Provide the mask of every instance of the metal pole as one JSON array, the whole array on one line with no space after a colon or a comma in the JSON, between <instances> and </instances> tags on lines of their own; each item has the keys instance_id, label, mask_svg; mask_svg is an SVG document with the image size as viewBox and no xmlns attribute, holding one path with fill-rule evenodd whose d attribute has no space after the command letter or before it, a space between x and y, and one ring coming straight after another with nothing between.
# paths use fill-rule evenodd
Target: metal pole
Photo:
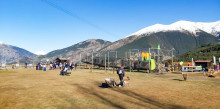
<instances>
[{"instance_id":1,"label":"metal pole","mask_svg":"<svg viewBox=\"0 0 220 109\"><path fill-rule=\"evenodd\" d=\"M138 48L138 62L140 58L139 50Z\"/></svg>"},{"instance_id":2,"label":"metal pole","mask_svg":"<svg viewBox=\"0 0 220 109\"><path fill-rule=\"evenodd\" d=\"M108 52L108 71L109 69L109 50Z\"/></svg>"},{"instance_id":3,"label":"metal pole","mask_svg":"<svg viewBox=\"0 0 220 109\"><path fill-rule=\"evenodd\" d=\"M116 52L116 60L117 58L117 50Z\"/></svg>"},{"instance_id":4,"label":"metal pole","mask_svg":"<svg viewBox=\"0 0 220 109\"><path fill-rule=\"evenodd\" d=\"M150 63L151 56L151 52L149 47L149 74L151 70L151 64L150 66L151 62Z\"/></svg>"},{"instance_id":5,"label":"metal pole","mask_svg":"<svg viewBox=\"0 0 220 109\"><path fill-rule=\"evenodd\" d=\"M158 70L159 72L157 73L160 73L160 52L158 48Z\"/></svg>"},{"instance_id":6,"label":"metal pole","mask_svg":"<svg viewBox=\"0 0 220 109\"><path fill-rule=\"evenodd\" d=\"M80 65L81 63L81 52L80 54Z\"/></svg>"},{"instance_id":7,"label":"metal pole","mask_svg":"<svg viewBox=\"0 0 220 109\"><path fill-rule=\"evenodd\" d=\"M5 64L4 62L5 66L5 68L7 63L6 60L6 56L4 54L5 60ZM7 50L6 51L7 53Z\"/></svg>"},{"instance_id":8,"label":"metal pole","mask_svg":"<svg viewBox=\"0 0 220 109\"><path fill-rule=\"evenodd\" d=\"M86 69L87 67L88 57L88 53L86 53Z\"/></svg>"},{"instance_id":9,"label":"metal pole","mask_svg":"<svg viewBox=\"0 0 220 109\"><path fill-rule=\"evenodd\" d=\"M18 63L20 68L20 65L19 62L20 64L19 59L19 52L18 55Z\"/></svg>"},{"instance_id":10,"label":"metal pole","mask_svg":"<svg viewBox=\"0 0 220 109\"><path fill-rule=\"evenodd\" d=\"M219 59L219 64L220 62L220 57Z\"/></svg>"},{"instance_id":11,"label":"metal pole","mask_svg":"<svg viewBox=\"0 0 220 109\"><path fill-rule=\"evenodd\" d=\"M91 71L93 71L93 51L92 54L92 66Z\"/></svg>"},{"instance_id":12,"label":"metal pole","mask_svg":"<svg viewBox=\"0 0 220 109\"><path fill-rule=\"evenodd\" d=\"M116 53L116 64L114 65L117 65L117 50Z\"/></svg>"},{"instance_id":13,"label":"metal pole","mask_svg":"<svg viewBox=\"0 0 220 109\"><path fill-rule=\"evenodd\" d=\"M3 55L1 61L2 59L2 63L3 65L3 61L4 53L4 48L3 51Z\"/></svg>"},{"instance_id":14,"label":"metal pole","mask_svg":"<svg viewBox=\"0 0 220 109\"><path fill-rule=\"evenodd\" d=\"M72 54L72 63L74 59L73 53Z\"/></svg>"},{"instance_id":15,"label":"metal pole","mask_svg":"<svg viewBox=\"0 0 220 109\"><path fill-rule=\"evenodd\" d=\"M173 49L172 51L172 68L173 66Z\"/></svg>"},{"instance_id":16,"label":"metal pole","mask_svg":"<svg viewBox=\"0 0 220 109\"><path fill-rule=\"evenodd\" d=\"M32 64L33 62L32 66L34 69L34 57L33 59L32 57L33 61Z\"/></svg>"},{"instance_id":17,"label":"metal pole","mask_svg":"<svg viewBox=\"0 0 220 109\"><path fill-rule=\"evenodd\" d=\"M86 53L87 57L86 61L88 62L88 52L87 55Z\"/></svg>"},{"instance_id":18,"label":"metal pole","mask_svg":"<svg viewBox=\"0 0 220 109\"><path fill-rule=\"evenodd\" d=\"M79 68L78 66L79 70L81 66L81 52L80 55L80 59Z\"/></svg>"},{"instance_id":19,"label":"metal pole","mask_svg":"<svg viewBox=\"0 0 220 109\"><path fill-rule=\"evenodd\" d=\"M98 58L99 58L98 62L99 60L98 64L101 64L101 56L100 54Z\"/></svg>"},{"instance_id":20,"label":"metal pole","mask_svg":"<svg viewBox=\"0 0 220 109\"><path fill-rule=\"evenodd\" d=\"M105 72L107 72L106 69L106 53L105 56Z\"/></svg>"},{"instance_id":21,"label":"metal pole","mask_svg":"<svg viewBox=\"0 0 220 109\"><path fill-rule=\"evenodd\" d=\"M125 58L127 58L127 52L125 52Z\"/></svg>"},{"instance_id":22,"label":"metal pole","mask_svg":"<svg viewBox=\"0 0 220 109\"><path fill-rule=\"evenodd\" d=\"M130 73L131 71L131 50L129 50L130 54Z\"/></svg>"}]
</instances>

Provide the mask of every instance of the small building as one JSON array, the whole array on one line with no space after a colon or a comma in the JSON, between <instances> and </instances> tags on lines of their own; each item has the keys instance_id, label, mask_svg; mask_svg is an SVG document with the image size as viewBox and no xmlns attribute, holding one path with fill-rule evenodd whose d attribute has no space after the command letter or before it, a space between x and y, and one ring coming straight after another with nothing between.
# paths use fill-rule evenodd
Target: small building
<instances>
[{"instance_id":1,"label":"small building","mask_svg":"<svg viewBox=\"0 0 220 109\"><path fill-rule=\"evenodd\" d=\"M208 63L212 62L210 61L212 60L197 60L196 62L195 60L195 65L198 66L202 66L202 68L207 68L208 67Z\"/></svg>"},{"instance_id":2,"label":"small building","mask_svg":"<svg viewBox=\"0 0 220 109\"><path fill-rule=\"evenodd\" d=\"M69 63L71 61L69 59L65 58L57 58L56 61L56 63L65 63L63 62Z\"/></svg>"},{"instance_id":3,"label":"small building","mask_svg":"<svg viewBox=\"0 0 220 109\"><path fill-rule=\"evenodd\" d=\"M192 65L192 62L183 62L182 66L188 66L189 63L191 67ZM173 62L174 66L176 64L177 65L181 63L179 62ZM194 66L195 64L195 62L193 62Z\"/></svg>"}]
</instances>

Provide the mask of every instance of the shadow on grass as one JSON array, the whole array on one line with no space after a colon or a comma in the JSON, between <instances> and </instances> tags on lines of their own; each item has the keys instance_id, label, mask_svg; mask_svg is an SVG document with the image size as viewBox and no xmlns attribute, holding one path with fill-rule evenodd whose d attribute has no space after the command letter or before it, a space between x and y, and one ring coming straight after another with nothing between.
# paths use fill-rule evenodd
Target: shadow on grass
<instances>
[{"instance_id":1,"label":"shadow on grass","mask_svg":"<svg viewBox=\"0 0 220 109\"><path fill-rule=\"evenodd\" d=\"M111 88L108 84L104 83L103 83L98 87L103 88Z\"/></svg>"},{"instance_id":2,"label":"shadow on grass","mask_svg":"<svg viewBox=\"0 0 220 109\"><path fill-rule=\"evenodd\" d=\"M159 108L163 108L176 109L185 109L185 107L177 105L170 104L166 103L160 103L160 102L155 100L143 95L137 93L129 90L117 89L112 89L112 90L128 96L138 100L141 101L142 101L146 104L136 102L137 105L142 106L147 106L147 104L149 104L155 106ZM131 100L130 102L132 102Z\"/></svg>"},{"instance_id":3,"label":"shadow on grass","mask_svg":"<svg viewBox=\"0 0 220 109\"><path fill-rule=\"evenodd\" d=\"M56 94L57 97L62 99L62 102L58 104L54 104L57 108L62 109L72 109L73 108L78 109L79 108L76 104L75 100L64 94L60 95L61 94ZM71 104L67 106L66 103Z\"/></svg>"},{"instance_id":4,"label":"shadow on grass","mask_svg":"<svg viewBox=\"0 0 220 109\"><path fill-rule=\"evenodd\" d=\"M125 109L125 107L118 103L112 102L114 101L104 96L108 93L98 92L94 91L92 87L83 86L79 84L74 84L76 87L77 85L77 87L80 92L85 93L83 94L89 97L88 95L92 95L98 98L101 104L102 103L103 104L104 103L114 107L114 108Z\"/></svg>"},{"instance_id":5,"label":"shadow on grass","mask_svg":"<svg viewBox=\"0 0 220 109\"><path fill-rule=\"evenodd\" d=\"M187 108L179 105L175 105L167 103L160 103L160 102L155 100L151 98L140 94L130 90L127 90L122 88L116 87L118 88L108 88L111 90L119 93L126 96L131 97L131 99L127 99L122 101L129 103L129 104L133 104L132 103L144 108L146 108L150 106L151 105L152 105L158 108L162 108L177 109L177 108L179 109L183 109ZM95 84L99 84L98 80L96 83L95 81ZM123 98L117 97L118 99L122 99ZM132 100L132 99L136 99L137 100ZM102 98L101 96L98 97ZM107 99L104 100L108 101ZM118 103L117 105L119 105ZM141 102L138 102L139 101Z\"/></svg>"},{"instance_id":6,"label":"shadow on grass","mask_svg":"<svg viewBox=\"0 0 220 109\"><path fill-rule=\"evenodd\" d=\"M179 79L173 79L171 80L183 81L185 80Z\"/></svg>"},{"instance_id":7,"label":"shadow on grass","mask_svg":"<svg viewBox=\"0 0 220 109\"><path fill-rule=\"evenodd\" d=\"M113 107L116 108L124 109L127 108L133 104L141 108L161 108L178 109L185 109L186 107L178 105L171 104L167 102L168 103L163 103L150 97L143 95L131 90L120 88L119 87L115 88L101 89L102 87L99 89L94 88L94 86L87 86L79 84L72 84L77 87L78 91L82 93L88 98L93 99L93 97L97 98L94 100L101 103L99 104L105 104ZM100 81L96 81L95 80L94 85L98 87L100 85ZM113 91L115 94L112 93L110 97L108 91ZM126 104L129 104L129 106L127 107ZM97 91L99 90L104 90L102 91ZM122 102L117 102L117 101L121 101ZM167 97L169 97L168 95ZM116 99L118 100L115 100Z\"/></svg>"}]
</instances>

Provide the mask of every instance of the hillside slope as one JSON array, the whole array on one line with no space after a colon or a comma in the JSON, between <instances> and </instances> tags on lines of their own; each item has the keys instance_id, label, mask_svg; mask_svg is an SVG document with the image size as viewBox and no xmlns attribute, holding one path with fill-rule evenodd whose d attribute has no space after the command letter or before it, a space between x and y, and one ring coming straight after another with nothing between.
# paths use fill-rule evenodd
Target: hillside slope
<instances>
[{"instance_id":1,"label":"hillside slope","mask_svg":"<svg viewBox=\"0 0 220 109\"><path fill-rule=\"evenodd\" d=\"M174 59L177 61L181 60L182 61L191 61L192 58L194 58L194 60L213 60L213 56L217 56L216 57L218 61L218 58L220 58L220 44L208 44L208 45L197 48L187 52L181 55Z\"/></svg>"},{"instance_id":2,"label":"hillside slope","mask_svg":"<svg viewBox=\"0 0 220 109\"><path fill-rule=\"evenodd\" d=\"M138 49L148 51L149 48L156 48L159 43L162 49L170 50L173 48L175 49L174 54L175 55L180 55L188 51L201 46L204 45L210 44L214 44L218 43L218 38L212 35L205 32L198 32L196 37L191 34L186 32L173 31L171 32L160 32L149 35L143 35L140 37L131 36L126 38L129 42L123 42L127 40L124 39L119 41L111 44L111 45L101 50L100 49L100 54L103 53L105 53L112 50L118 51L118 57L120 58L125 57L125 52L128 52L130 48L131 49ZM128 40L128 38L133 38L132 40Z\"/></svg>"},{"instance_id":3,"label":"hillside slope","mask_svg":"<svg viewBox=\"0 0 220 109\"><path fill-rule=\"evenodd\" d=\"M84 41L71 46L63 49L53 51L48 53L48 54L41 56L39 56L37 60L40 61L40 60L45 61L46 59L50 59L50 61L52 61L56 59L57 58L67 58L74 62L76 62L80 61L80 53L81 55L82 60L84 58L88 55L88 56L92 54L92 52L96 52L103 48L104 47L110 44L111 44L111 42L102 40L100 39L89 39L91 40Z\"/></svg>"},{"instance_id":4,"label":"hillside slope","mask_svg":"<svg viewBox=\"0 0 220 109\"><path fill-rule=\"evenodd\" d=\"M1 43L0 46L0 63L5 63L5 61L8 62L18 58L28 57L31 58L35 57L36 55L22 48L21 48L14 46Z\"/></svg>"}]
</instances>

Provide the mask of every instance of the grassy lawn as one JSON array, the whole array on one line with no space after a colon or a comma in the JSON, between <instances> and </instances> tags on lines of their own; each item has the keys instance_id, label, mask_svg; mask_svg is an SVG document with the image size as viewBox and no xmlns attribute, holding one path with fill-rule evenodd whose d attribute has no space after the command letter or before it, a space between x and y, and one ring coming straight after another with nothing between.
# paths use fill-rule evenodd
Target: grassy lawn
<instances>
[{"instance_id":1,"label":"grassy lawn","mask_svg":"<svg viewBox=\"0 0 220 109\"><path fill-rule=\"evenodd\" d=\"M126 76L131 78L129 86L126 86L122 88L104 88L98 87L104 82L105 78L110 77L115 78L117 83L119 82L118 75L111 72L105 73L101 70L94 70L94 72L90 72L90 70L80 69L72 72L70 76L59 76L59 70L47 71L37 71L33 69L19 69L15 70L0 70L0 108L33 109L80 109L97 108L101 109L105 108L109 109L114 108L130 108L134 109L149 108L214 108L220 108L220 78L208 78L203 76L202 73L189 74L189 79L186 81L182 81L183 79L181 74L167 74L159 75L142 73L132 72L133 73L126 72Z\"/></svg>"}]
</instances>

